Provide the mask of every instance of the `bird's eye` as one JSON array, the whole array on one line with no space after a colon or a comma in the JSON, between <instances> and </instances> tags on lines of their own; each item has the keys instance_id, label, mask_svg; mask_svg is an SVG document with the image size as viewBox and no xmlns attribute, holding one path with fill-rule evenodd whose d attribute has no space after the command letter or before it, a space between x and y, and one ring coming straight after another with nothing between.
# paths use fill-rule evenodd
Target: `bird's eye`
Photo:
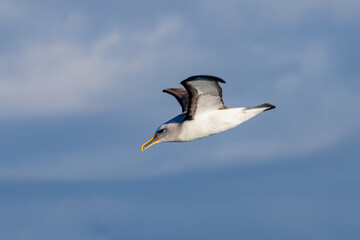
<instances>
[{"instance_id":1,"label":"bird's eye","mask_svg":"<svg viewBox=\"0 0 360 240\"><path fill-rule=\"evenodd\" d=\"M165 129L162 129L158 131L158 133L162 133L165 132Z\"/></svg>"}]
</instances>

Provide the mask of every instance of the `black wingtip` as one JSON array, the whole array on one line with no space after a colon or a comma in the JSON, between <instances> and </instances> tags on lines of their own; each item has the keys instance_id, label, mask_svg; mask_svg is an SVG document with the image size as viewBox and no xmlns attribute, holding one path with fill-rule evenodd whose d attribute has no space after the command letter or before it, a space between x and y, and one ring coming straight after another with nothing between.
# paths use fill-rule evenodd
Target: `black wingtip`
<instances>
[{"instance_id":1,"label":"black wingtip","mask_svg":"<svg viewBox=\"0 0 360 240\"><path fill-rule=\"evenodd\" d=\"M223 83L227 83L224 80L218 77L210 75L194 75L196 76L192 76L182 81L181 84L185 82L197 80L204 80L220 82Z\"/></svg>"},{"instance_id":2,"label":"black wingtip","mask_svg":"<svg viewBox=\"0 0 360 240\"><path fill-rule=\"evenodd\" d=\"M266 107L268 108L264 111L266 111L276 108L276 106L269 103L265 103L260 106Z\"/></svg>"}]
</instances>

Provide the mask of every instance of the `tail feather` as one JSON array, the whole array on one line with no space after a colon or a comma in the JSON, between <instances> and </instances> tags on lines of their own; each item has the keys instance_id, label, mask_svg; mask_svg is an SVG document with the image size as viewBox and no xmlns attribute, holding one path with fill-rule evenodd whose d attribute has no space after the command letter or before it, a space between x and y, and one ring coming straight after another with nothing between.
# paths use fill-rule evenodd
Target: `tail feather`
<instances>
[{"instance_id":1,"label":"tail feather","mask_svg":"<svg viewBox=\"0 0 360 240\"><path fill-rule=\"evenodd\" d=\"M269 103L266 103L256 106L248 108L246 109L252 109L265 108L264 112L265 111L266 111L276 108L276 106Z\"/></svg>"}]
</instances>

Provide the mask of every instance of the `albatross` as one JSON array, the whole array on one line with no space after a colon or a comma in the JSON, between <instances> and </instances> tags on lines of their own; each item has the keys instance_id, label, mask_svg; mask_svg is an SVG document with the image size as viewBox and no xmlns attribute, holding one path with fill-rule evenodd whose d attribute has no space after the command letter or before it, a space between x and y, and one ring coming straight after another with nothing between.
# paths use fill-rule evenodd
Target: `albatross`
<instances>
[{"instance_id":1,"label":"albatross","mask_svg":"<svg viewBox=\"0 0 360 240\"><path fill-rule=\"evenodd\" d=\"M140 147L142 151L159 142L182 142L191 141L219 133L233 128L262 112L270 110L276 107L268 102L257 106L247 108L243 107L235 108L229 108L225 106L222 97L222 89L218 83L226 83L224 80L218 77L207 75L198 75L187 78L181 82L184 88L171 88L165 89L162 91L175 97L181 106L182 113L161 125L155 132L154 136Z\"/></svg>"}]
</instances>

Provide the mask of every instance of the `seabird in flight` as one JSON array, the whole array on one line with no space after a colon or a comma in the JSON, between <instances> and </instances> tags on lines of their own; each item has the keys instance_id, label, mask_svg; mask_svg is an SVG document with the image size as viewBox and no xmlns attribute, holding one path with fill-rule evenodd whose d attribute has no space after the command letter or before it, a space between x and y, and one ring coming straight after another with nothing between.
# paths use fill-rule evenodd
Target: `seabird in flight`
<instances>
[{"instance_id":1,"label":"seabird in flight","mask_svg":"<svg viewBox=\"0 0 360 240\"><path fill-rule=\"evenodd\" d=\"M225 106L222 97L222 90L218 83L225 83L225 81L218 77L206 75L198 75L187 78L181 82L184 88L174 88L164 89L163 92L168 93L175 97L182 107L182 113L163 124L158 128L152 138L141 146L142 151L159 142L179 142L190 141L202 138L228 130L235 127L262 112L275 108L273 104L265 103L254 107L246 108L229 108Z\"/></svg>"}]
</instances>

